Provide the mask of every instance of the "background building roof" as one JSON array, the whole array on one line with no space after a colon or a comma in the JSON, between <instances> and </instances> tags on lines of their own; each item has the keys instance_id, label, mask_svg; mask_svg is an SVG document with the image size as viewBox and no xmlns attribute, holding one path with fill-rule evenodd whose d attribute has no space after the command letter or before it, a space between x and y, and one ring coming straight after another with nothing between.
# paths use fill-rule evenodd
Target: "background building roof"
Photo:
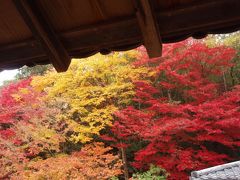
<instances>
[{"instance_id":1,"label":"background building roof","mask_svg":"<svg viewBox=\"0 0 240 180\"><path fill-rule=\"evenodd\" d=\"M193 171L191 174L190 180L240 180L240 161L236 161L231 163L220 165L205 169L197 171Z\"/></svg>"}]
</instances>

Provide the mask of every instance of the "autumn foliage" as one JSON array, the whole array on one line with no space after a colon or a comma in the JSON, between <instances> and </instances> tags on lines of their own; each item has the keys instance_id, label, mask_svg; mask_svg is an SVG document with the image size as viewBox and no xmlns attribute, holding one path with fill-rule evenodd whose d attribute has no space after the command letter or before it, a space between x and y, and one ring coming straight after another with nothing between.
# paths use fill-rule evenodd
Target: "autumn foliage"
<instances>
[{"instance_id":1,"label":"autumn foliage","mask_svg":"<svg viewBox=\"0 0 240 180\"><path fill-rule=\"evenodd\" d=\"M33 89L30 85L31 79L27 79L3 88L2 93L0 104L1 109L0 132L0 147L1 151L0 156L1 157L0 161L2 165L0 169L1 175L9 175L13 174L20 169L31 159L41 154L43 156L47 156L52 153L60 151L60 142L65 142L64 138L61 134L57 133L57 126L58 126L52 117L57 110L47 107L46 104L42 103L41 98L44 94L39 93Z\"/></svg>"},{"instance_id":2,"label":"autumn foliage","mask_svg":"<svg viewBox=\"0 0 240 180\"><path fill-rule=\"evenodd\" d=\"M122 164L118 157L118 156L110 154L109 151L112 149L109 147L105 148L103 143L92 143L94 144L87 145L78 152L76 152L71 155L60 155L57 157L52 157L45 160L41 160L34 162L29 163L25 171L21 171L21 173L16 176L25 179L33 179L31 180L40 179L49 179L53 180L64 179L77 179L81 180L90 179L109 179L114 176L117 176L121 174L121 168Z\"/></svg>"},{"instance_id":3,"label":"autumn foliage","mask_svg":"<svg viewBox=\"0 0 240 180\"><path fill-rule=\"evenodd\" d=\"M130 51L130 52L124 54L120 53L109 55L107 57L98 55L82 60L73 60L71 65L68 71L64 73L49 72L44 76L34 77L32 84L39 91L47 94L47 101L59 109L61 109L61 113L56 117L60 121L64 121L68 124L64 131L69 134L69 140L76 143L80 142L85 143L91 141L95 135L99 135L99 132L112 124L113 119L112 115L114 111L131 103L131 99L134 95L134 86L133 81L145 76L149 76L147 68L143 67L133 67L130 62L133 61L136 53Z\"/></svg>"},{"instance_id":4,"label":"autumn foliage","mask_svg":"<svg viewBox=\"0 0 240 180\"><path fill-rule=\"evenodd\" d=\"M150 178L187 179L191 171L200 169L240 159L240 99L239 72L235 67L239 66L235 49L224 46L209 47L202 42L188 40L183 42L164 45L163 57L159 58L149 59L143 47L124 53L113 53L106 56L96 55L89 58L78 60L73 60L67 72L59 73L48 67L37 76L27 77L31 73L31 69L27 69L27 73L20 75L23 79L2 87L0 101L0 179L106 179L117 178L121 179L128 177L133 179ZM33 70L38 72L38 68Z\"/></svg>"},{"instance_id":5,"label":"autumn foliage","mask_svg":"<svg viewBox=\"0 0 240 180\"><path fill-rule=\"evenodd\" d=\"M116 120L112 128L112 132L114 136L113 144L120 141L126 142L125 146L131 146L131 141L148 141L146 147L137 151L134 158L133 166L142 169L148 168L150 164L156 164L166 169L171 174L170 179L187 179L189 173L193 170L202 169L239 158L240 134L240 113L239 109L240 95L240 90L238 86L234 87L230 92L224 92L228 88L224 81L224 75L232 65L231 60L236 52L233 49L224 47L208 48L205 44L188 44L185 42L165 46L165 51L162 58L154 60L155 65L152 69L156 72L155 79L150 81L139 81L135 82L136 87L135 106L130 106L122 110L115 113ZM136 65L143 65L149 62L144 58Z\"/></svg>"}]
</instances>

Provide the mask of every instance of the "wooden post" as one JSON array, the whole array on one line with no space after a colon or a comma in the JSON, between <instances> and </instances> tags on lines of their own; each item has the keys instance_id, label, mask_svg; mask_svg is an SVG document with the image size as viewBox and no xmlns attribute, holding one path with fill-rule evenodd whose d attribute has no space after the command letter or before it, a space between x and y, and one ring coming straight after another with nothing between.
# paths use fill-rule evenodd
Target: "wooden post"
<instances>
[{"instance_id":1,"label":"wooden post","mask_svg":"<svg viewBox=\"0 0 240 180\"><path fill-rule=\"evenodd\" d=\"M151 4L151 0L139 0L135 2L135 5L137 10L136 14L138 21L142 34L143 39L145 47L146 47L148 54L150 58L158 57L162 55L162 43L158 26L154 11Z\"/></svg>"}]
</instances>

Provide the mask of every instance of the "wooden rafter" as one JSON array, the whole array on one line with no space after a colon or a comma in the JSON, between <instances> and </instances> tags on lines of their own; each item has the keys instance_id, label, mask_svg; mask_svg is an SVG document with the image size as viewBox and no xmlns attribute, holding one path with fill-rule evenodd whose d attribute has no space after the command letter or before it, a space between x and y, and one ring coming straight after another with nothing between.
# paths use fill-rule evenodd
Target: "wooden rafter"
<instances>
[{"instance_id":1,"label":"wooden rafter","mask_svg":"<svg viewBox=\"0 0 240 180\"><path fill-rule=\"evenodd\" d=\"M147 50L148 54L150 58L157 57L161 56L162 52L162 43L161 39L158 25L157 20L155 14L151 5L151 0L138 0L134 2L137 10L136 14L139 25L142 33L144 44Z\"/></svg>"},{"instance_id":2,"label":"wooden rafter","mask_svg":"<svg viewBox=\"0 0 240 180\"><path fill-rule=\"evenodd\" d=\"M66 50L54 32L54 31L51 25L44 16L43 12L41 12L40 7L35 5L35 1L23 0L13 0L14 3L17 9L21 15L27 25L33 34L33 35L41 44L47 55L55 68L58 72L66 71L70 63L71 59L68 54Z\"/></svg>"}]
</instances>

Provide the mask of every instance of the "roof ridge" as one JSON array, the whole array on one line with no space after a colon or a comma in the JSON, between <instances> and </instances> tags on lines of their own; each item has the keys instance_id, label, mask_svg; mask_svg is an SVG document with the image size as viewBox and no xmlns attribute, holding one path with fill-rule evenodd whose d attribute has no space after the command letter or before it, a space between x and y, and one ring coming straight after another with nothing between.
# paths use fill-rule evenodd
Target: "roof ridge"
<instances>
[{"instance_id":1,"label":"roof ridge","mask_svg":"<svg viewBox=\"0 0 240 180\"><path fill-rule=\"evenodd\" d=\"M210 173L219 171L230 168L237 166L240 167L240 161L237 161L233 162L225 164L219 165L205 169L197 171L195 171L191 172L191 176L197 178L203 175L205 175Z\"/></svg>"}]
</instances>

